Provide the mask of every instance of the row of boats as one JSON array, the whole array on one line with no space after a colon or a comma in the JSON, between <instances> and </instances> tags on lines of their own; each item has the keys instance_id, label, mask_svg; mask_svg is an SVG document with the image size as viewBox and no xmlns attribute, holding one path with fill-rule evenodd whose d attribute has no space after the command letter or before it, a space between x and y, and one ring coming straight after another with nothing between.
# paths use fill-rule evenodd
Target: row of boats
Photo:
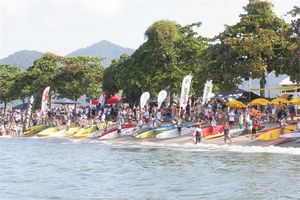
<instances>
[{"instance_id":1,"label":"row of boats","mask_svg":"<svg viewBox=\"0 0 300 200\"><path fill-rule=\"evenodd\" d=\"M72 127L67 131L66 126L52 127L48 127L44 125L39 125L31 127L22 135L27 136L33 136L35 135L41 137L60 137L83 138L96 139L103 140L112 139L125 136L131 136L140 139L155 138L162 139L173 138L181 136L190 135L192 136L195 131L195 127L198 124L186 124L182 127L181 134L180 134L175 126L171 124L163 124L159 127L152 128L148 126L141 127L137 127L130 123L124 124L120 133L119 134L117 129L116 124L110 121L106 130L104 128L104 123L100 124L99 130L95 125L86 128L76 127ZM261 131L261 132L255 136L258 140L267 141L274 141L278 140L287 141L290 139L299 138L300 134L297 130L297 125L292 124L285 127L285 135L281 135L280 127L276 127ZM210 126L202 128L202 132L204 139L211 139L223 136L224 125L219 125L214 128ZM230 133L240 132L243 130L237 129L233 129Z\"/></svg>"},{"instance_id":2,"label":"row of boats","mask_svg":"<svg viewBox=\"0 0 300 200\"><path fill-rule=\"evenodd\" d=\"M117 128L114 122L109 121L107 130L104 130L104 123L100 124L99 130L95 125L85 128L77 127L73 127L68 130L67 131L66 126L54 127L48 127L44 125L39 125L31 127L26 130L23 135L26 136L33 136L35 135L41 137L61 137L84 138L88 138L92 139L99 138L100 140L111 139L124 136L130 136L135 137L139 139L154 138L158 138L162 139L167 138L172 138L185 135L192 135L195 130L195 126L198 124L187 124L183 126L180 135L177 129L174 125L170 124L163 124L159 127L152 128L148 126L145 126L141 128L133 125L135 124L128 123L123 125L120 133L119 134ZM202 129L203 136L208 138L221 137L223 134L223 126L219 125L213 129L211 126L206 127Z\"/></svg>"}]
</instances>

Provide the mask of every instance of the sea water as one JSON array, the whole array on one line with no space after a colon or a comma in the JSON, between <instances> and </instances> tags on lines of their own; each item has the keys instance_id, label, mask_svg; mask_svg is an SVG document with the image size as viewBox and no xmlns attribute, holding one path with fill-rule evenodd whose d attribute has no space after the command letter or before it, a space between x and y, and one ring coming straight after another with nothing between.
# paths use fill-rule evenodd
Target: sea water
<instances>
[{"instance_id":1,"label":"sea water","mask_svg":"<svg viewBox=\"0 0 300 200\"><path fill-rule=\"evenodd\" d=\"M268 148L256 147L247 147L206 145L202 144L198 145L191 144L179 145L174 144L164 145L147 142L142 143L126 142L121 143L93 141L73 141L49 138L0 138L0 200L26 200L81 199L85 200L108 199L223 199L300 199L300 150L293 148L284 148L272 147Z\"/></svg>"}]
</instances>

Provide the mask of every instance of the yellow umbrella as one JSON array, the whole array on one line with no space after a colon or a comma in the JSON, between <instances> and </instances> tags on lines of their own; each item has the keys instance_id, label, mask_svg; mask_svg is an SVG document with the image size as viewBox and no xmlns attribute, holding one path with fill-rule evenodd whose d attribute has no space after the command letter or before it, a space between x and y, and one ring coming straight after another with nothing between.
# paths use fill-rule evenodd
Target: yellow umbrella
<instances>
[{"instance_id":1,"label":"yellow umbrella","mask_svg":"<svg viewBox=\"0 0 300 200\"><path fill-rule=\"evenodd\" d=\"M241 108L242 107L246 107L242 102L235 100L229 100L226 104L227 106L232 107L236 107Z\"/></svg>"},{"instance_id":2,"label":"yellow umbrella","mask_svg":"<svg viewBox=\"0 0 300 200\"><path fill-rule=\"evenodd\" d=\"M300 105L300 98L294 98L290 100L290 103L292 103L296 105Z\"/></svg>"},{"instance_id":3,"label":"yellow umbrella","mask_svg":"<svg viewBox=\"0 0 300 200\"><path fill-rule=\"evenodd\" d=\"M266 99L260 98L253 100L250 102L250 105L265 105L263 106L270 104L271 102Z\"/></svg>"},{"instance_id":4,"label":"yellow umbrella","mask_svg":"<svg viewBox=\"0 0 300 200\"><path fill-rule=\"evenodd\" d=\"M290 104L290 101L286 100L288 99L281 98L278 98L274 99L270 102L275 105L279 105L281 103L282 105L282 103L286 104Z\"/></svg>"}]
</instances>

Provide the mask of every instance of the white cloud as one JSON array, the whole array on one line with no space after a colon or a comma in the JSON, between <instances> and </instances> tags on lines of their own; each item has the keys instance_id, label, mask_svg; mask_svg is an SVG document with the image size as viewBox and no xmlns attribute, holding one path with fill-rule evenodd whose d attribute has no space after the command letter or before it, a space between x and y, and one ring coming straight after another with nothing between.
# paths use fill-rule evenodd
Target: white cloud
<instances>
[{"instance_id":1,"label":"white cloud","mask_svg":"<svg viewBox=\"0 0 300 200\"><path fill-rule=\"evenodd\" d=\"M99 15L103 17L113 17L119 13L121 5L121 1L119 0L80 0L80 4L84 10L85 11L91 14L95 15Z\"/></svg>"},{"instance_id":2,"label":"white cloud","mask_svg":"<svg viewBox=\"0 0 300 200\"><path fill-rule=\"evenodd\" d=\"M28 0L0 0L0 9L1 13L0 15L2 20L7 17L22 18L27 17L30 13L30 5L28 2Z\"/></svg>"}]
</instances>

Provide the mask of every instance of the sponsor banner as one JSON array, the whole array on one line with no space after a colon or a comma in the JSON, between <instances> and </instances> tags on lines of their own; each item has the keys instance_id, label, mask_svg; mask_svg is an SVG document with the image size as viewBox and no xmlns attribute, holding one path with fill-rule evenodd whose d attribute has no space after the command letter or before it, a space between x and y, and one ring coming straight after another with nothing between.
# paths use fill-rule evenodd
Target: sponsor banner
<instances>
[{"instance_id":1,"label":"sponsor banner","mask_svg":"<svg viewBox=\"0 0 300 200\"><path fill-rule=\"evenodd\" d=\"M167 96L167 91L163 90L161 90L158 95L158 110L160 108L163 102Z\"/></svg>"},{"instance_id":2,"label":"sponsor banner","mask_svg":"<svg viewBox=\"0 0 300 200\"><path fill-rule=\"evenodd\" d=\"M140 103L141 109L143 109L150 97L150 93L149 92L145 92L141 95L140 99Z\"/></svg>"},{"instance_id":3,"label":"sponsor banner","mask_svg":"<svg viewBox=\"0 0 300 200\"><path fill-rule=\"evenodd\" d=\"M27 130L30 124L30 122L32 114L32 109L34 101L34 99L33 95L31 95L28 100L26 114L25 112L25 116L23 124L23 131L24 133L26 129Z\"/></svg>"},{"instance_id":4,"label":"sponsor banner","mask_svg":"<svg viewBox=\"0 0 300 200\"><path fill-rule=\"evenodd\" d=\"M41 113L43 117L44 117L47 110L47 104L49 99L49 95L50 87L46 87L43 92L41 106Z\"/></svg>"},{"instance_id":5,"label":"sponsor banner","mask_svg":"<svg viewBox=\"0 0 300 200\"><path fill-rule=\"evenodd\" d=\"M210 100L210 97L212 93L212 86L213 88L212 80L207 80L205 84L204 91L203 90L202 105L203 105Z\"/></svg>"},{"instance_id":6,"label":"sponsor banner","mask_svg":"<svg viewBox=\"0 0 300 200\"><path fill-rule=\"evenodd\" d=\"M189 94L191 82L192 80L192 76L190 75L186 75L188 76L185 76L182 82L181 96L180 99L180 108L181 106L184 110L186 106L187 106Z\"/></svg>"}]
</instances>

